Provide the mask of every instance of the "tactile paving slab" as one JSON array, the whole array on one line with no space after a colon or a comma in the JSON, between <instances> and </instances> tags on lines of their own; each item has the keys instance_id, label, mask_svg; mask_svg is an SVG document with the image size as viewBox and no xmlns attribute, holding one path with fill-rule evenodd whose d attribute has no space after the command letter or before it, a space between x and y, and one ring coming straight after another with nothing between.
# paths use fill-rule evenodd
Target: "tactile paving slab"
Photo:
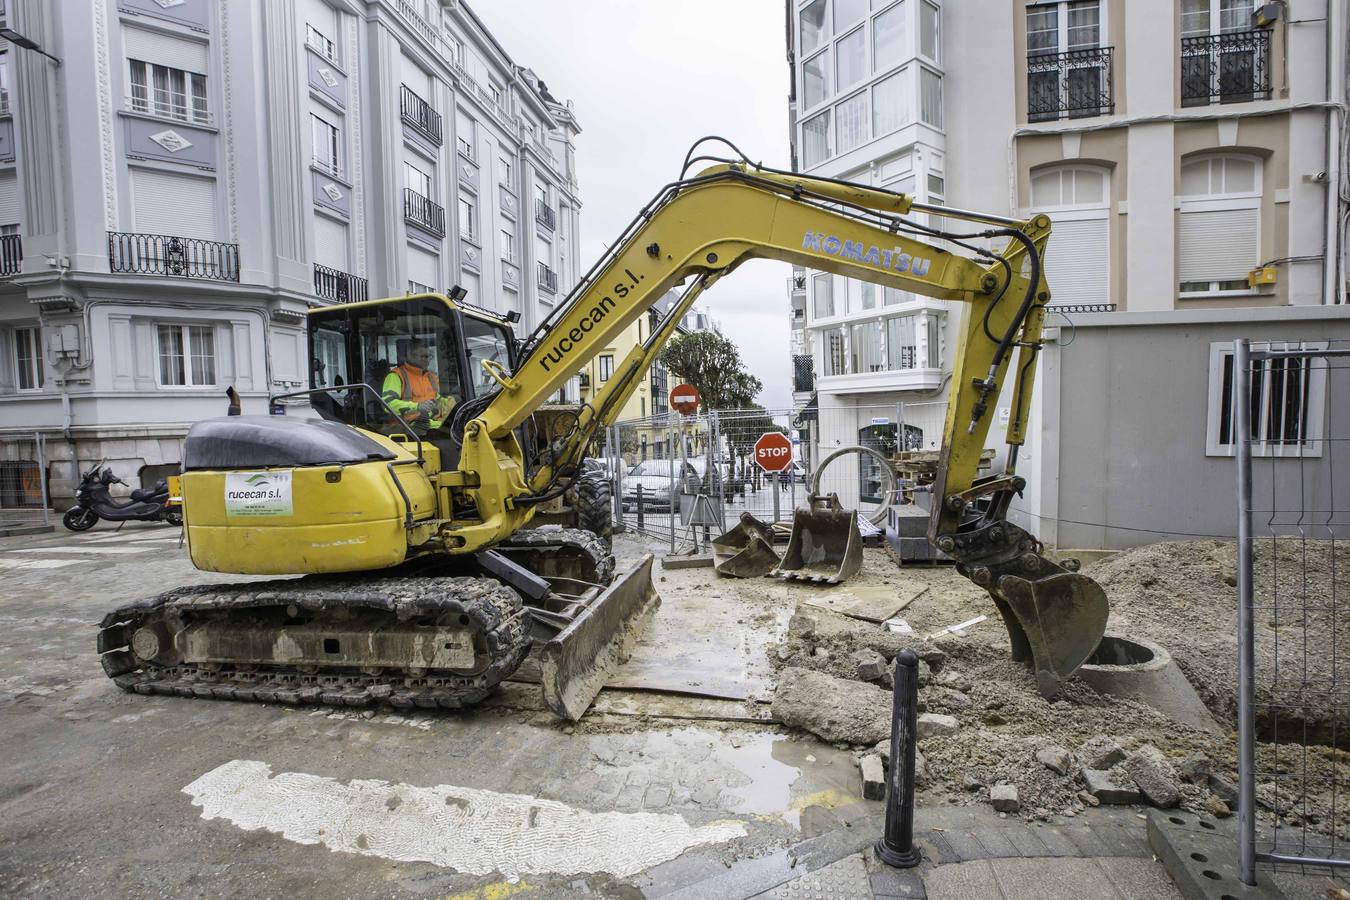
<instances>
[{"instance_id":1,"label":"tactile paving slab","mask_svg":"<svg viewBox=\"0 0 1350 900\"><path fill-rule=\"evenodd\" d=\"M856 854L785 883L758 896L775 900L869 900L873 897L865 864L861 856Z\"/></svg>"}]
</instances>

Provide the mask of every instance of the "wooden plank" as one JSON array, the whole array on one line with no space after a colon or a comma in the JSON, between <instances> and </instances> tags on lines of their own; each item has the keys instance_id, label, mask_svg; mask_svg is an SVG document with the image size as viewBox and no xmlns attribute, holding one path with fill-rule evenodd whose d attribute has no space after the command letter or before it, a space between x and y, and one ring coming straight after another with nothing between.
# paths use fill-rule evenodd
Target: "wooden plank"
<instances>
[{"instance_id":1,"label":"wooden plank","mask_svg":"<svg viewBox=\"0 0 1350 900\"><path fill-rule=\"evenodd\" d=\"M857 619L877 623L883 622L905 608L928 589L927 585L919 584L898 587L883 585L864 585L852 588L841 588L813 597L806 601L806 605L815 606Z\"/></svg>"}]
</instances>

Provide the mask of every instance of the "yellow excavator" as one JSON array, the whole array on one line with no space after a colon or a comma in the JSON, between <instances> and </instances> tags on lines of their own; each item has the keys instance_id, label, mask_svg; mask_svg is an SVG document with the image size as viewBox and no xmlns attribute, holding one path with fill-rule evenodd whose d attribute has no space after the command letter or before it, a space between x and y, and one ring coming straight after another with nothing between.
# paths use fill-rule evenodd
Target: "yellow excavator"
<instances>
[{"instance_id":1,"label":"yellow excavator","mask_svg":"<svg viewBox=\"0 0 1350 900\"><path fill-rule=\"evenodd\" d=\"M1096 582L1049 559L1036 537L1006 519L1010 501L1026 484L1015 472L1017 448L1023 443L1048 291L1041 262L1051 230L1044 214L1023 221L919 203L901 193L755 165L743 156L697 156L694 144L679 178L661 190L552 314L520 342L507 319L468 303L462 289L319 308L308 313L309 346L318 377L303 397L320 417L230 415L194 424L186 438L181 483L187 543L195 567L212 572L303 577L185 587L115 609L102 622L97 644L106 673L128 692L271 702L454 708L479 702L529 658L550 709L571 720L584 713L659 601L652 582L650 554L617 578L607 544L596 533L596 473L585 466L584 451L611 424L699 294L749 258L770 258L968 305L955 365L928 537L965 576L988 591L1008 627L1013 657L1028 663L1047 697L1095 650L1107 624L1107 600ZM672 288L684 284L684 293L590 403L563 408L548 403L570 377ZM976 477L995 401L1006 384L1012 394L1006 468L994 477ZM417 402L390 373L419 361L422 390L437 396ZM572 505L592 529L532 525ZM712 163L690 177L693 163Z\"/></svg>"}]
</instances>

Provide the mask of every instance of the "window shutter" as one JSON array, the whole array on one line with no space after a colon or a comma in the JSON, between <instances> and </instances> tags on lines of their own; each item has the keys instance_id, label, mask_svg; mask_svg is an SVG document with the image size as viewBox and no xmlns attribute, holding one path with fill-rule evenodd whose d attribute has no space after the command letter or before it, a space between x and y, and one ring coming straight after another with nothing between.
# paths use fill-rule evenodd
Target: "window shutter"
<instances>
[{"instance_id":1,"label":"window shutter","mask_svg":"<svg viewBox=\"0 0 1350 900\"><path fill-rule=\"evenodd\" d=\"M20 224L23 220L22 200L17 184L16 173L12 170L0 174L0 225Z\"/></svg>"},{"instance_id":2,"label":"window shutter","mask_svg":"<svg viewBox=\"0 0 1350 900\"><path fill-rule=\"evenodd\" d=\"M1243 280L1259 261L1259 213L1256 207L1241 209L1194 211L1181 210L1179 227L1179 282L1197 282Z\"/></svg>"},{"instance_id":3,"label":"window shutter","mask_svg":"<svg viewBox=\"0 0 1350 900\"><path fill-rule=\"evenodd\" d=\"M216 180L146 169L131 168L131 179L134 227L137 232L214 240L217 236Z\"/></svg>"},{"instance_id":4,"label":"window shutter","mask_svg":"<svg viewBox=\"0 0 1350 900\"><path fill-rule=\"evenodd\" d=\"M408 280L430 286L433 291L442 290L440 282L438 257L410 246L407 248Z\"/></svg>"},{"instance_id":5,"label":"window shutter","mask_svg":"<svg viewBox=\"0 0 1350 900\"><path fill-rule=\"evenodd\" d=\"M1056 220L1052 214L1052 233L1045 259L1045 275L1055 304L1103 304L1109 302L1109 226L1107 217L1061 220Z\"/></svg>"},{"instance_id":6,"label":"window shutter","mask_svg":"<svg viewBox=\"0 0 1350 900\"><path fill-rule=\"evenodd\" d=\"M207 74L207 44L137 28L127 27L123 31L124 45L127 58L134 59L200 74Z\"/></svg>"},{"instance_id":7,"label":"window shutter","mask_svg":"<svg viewBox=\"0 0 1350 900\"><path fill-rule=\"evenodd\" d=\"M315 263L344 272L348 271L347 226L321 215L314 215L315 233Z\"/></svg>"}]
</instances>

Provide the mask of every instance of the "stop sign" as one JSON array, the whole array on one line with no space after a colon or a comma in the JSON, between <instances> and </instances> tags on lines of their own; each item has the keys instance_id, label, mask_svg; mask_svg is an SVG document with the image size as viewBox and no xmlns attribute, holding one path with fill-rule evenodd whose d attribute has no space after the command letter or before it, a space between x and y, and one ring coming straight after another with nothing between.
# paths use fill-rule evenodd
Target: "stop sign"
<instances>
[{"instance_id":1,"label":"stop sign","mask_svg":"<svg viewBox=\"0 0 1350 900\"><path fill-rule=\"evenodd\" d=\"M760 436L754 446L754 462L767 472L778 472L785 471L790 466L792 459L792 450L791 443L786 435L779 432L767 432Z\"/></svg>"},{"instance_id":2,"label":"stop sign","mask_svg":"<svg viewBox=\"0 0 1350 900\"><path fill-rule=\"evenodd\" d=\"M693 415L696 411L701 398L694 385L684 384L673 386L669 392L669 405L682 415Z\"/></svg>"}]
</instances>

